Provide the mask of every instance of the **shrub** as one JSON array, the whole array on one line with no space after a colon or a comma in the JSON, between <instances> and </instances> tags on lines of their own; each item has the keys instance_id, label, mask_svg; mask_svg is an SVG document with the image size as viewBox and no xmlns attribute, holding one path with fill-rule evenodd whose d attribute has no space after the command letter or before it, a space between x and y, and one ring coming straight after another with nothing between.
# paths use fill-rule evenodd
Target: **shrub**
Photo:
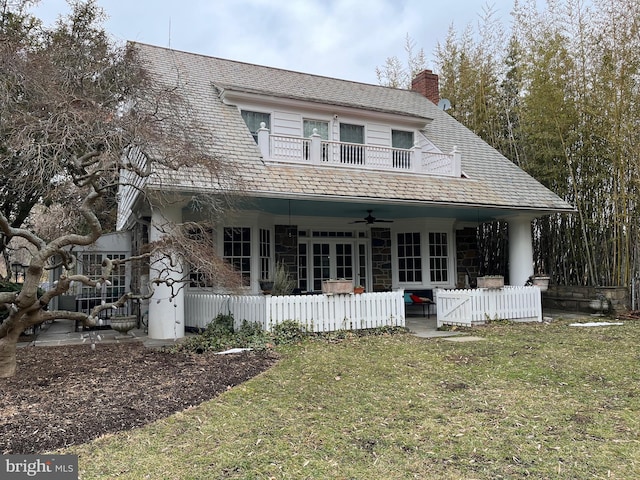
<instances>
[{"instance_id":1,"label":"shrub","mask_svg":"<svg viewBox=\"0 0 640 480\"><path fill-rule=\"evenodd\" d=\"M238 330L234 332L234 319L232 314L225 315L220 314L198 335L189 337L183 342L176 347L176 351L198 353L213 352L217 352L233 348L250 348L256 350L264 350L267 346L269 342L269 337L261 328L257 323L244 321Z\"/></svg>"},{"instance_id":2,"label":"shrub","mask_svg":"<svg viewBox=\"0 0 640 480\"><path fill-rule=\"evenodd\" d=\"M280 345L297 343L303 340L307 335L306 328L302 326L299 322L292 320L286 320L273 327L271 333L275 344Z\"/></svg>"}]
</instances>

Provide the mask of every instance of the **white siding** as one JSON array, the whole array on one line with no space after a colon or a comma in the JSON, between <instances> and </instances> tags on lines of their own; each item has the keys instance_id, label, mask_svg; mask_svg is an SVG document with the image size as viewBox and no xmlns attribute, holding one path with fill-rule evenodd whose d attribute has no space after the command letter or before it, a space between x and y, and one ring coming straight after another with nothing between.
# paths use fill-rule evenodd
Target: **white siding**
<instances>
[{"instance_id":1,"label":"white siding","mask_svg":"<svg viewBox=\"0 0 640 480\"><path fill-rule=\"evenodd\" d=\"M366 137L365 141L367 144L383 146L391 146L391 130L389 125L380 124L372 123L368 123L366 129Z\"/></svg>"},{"instance_id":2,"label":"white siding","mask_svg":"<svg viewBox=\"0 0 640 480\"><path fill-rule=\"evenodd\" d=\"M272 128L271 134L300 137L302 136L302 115L296 113L277 111L273 111Z\"/></svg>"}]
</instances>

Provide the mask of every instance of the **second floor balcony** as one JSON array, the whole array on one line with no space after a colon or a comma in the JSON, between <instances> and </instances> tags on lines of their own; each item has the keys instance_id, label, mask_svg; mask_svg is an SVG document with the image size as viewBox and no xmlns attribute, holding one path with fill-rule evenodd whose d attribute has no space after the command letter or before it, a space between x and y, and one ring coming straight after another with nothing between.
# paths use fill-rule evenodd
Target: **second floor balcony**
<instances>
[{"instance_id":1,"label":"second floor balcony","mask_svg":"<svg viewBox=\"0 0 640 480\"><path fill-rule=\"evenodd\" d=\"M384 146L325 140L316 132L307 138L272 134L263 126L257 133L257 142L264 159L268 161L320 165L347 168L367 169L455 177L461 177L461 154L454 149L451 153L443 153L435 151L426 151L417 145L409 149L396 148Z\"/></svg>"}]
</instances>

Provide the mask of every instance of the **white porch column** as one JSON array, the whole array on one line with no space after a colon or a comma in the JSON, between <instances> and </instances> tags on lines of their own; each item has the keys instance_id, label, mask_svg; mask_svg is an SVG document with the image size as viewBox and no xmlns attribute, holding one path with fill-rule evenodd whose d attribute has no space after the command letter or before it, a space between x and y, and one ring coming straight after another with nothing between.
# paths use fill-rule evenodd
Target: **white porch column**
<instances>
[{"instance_id":1,"label":"white porch column","mask_svg":"<svg viewBox=\"0 0 640 480\"><path fill-rule=\"evenodd\" d=\"M149 338L156 339L176 339L184 337L184 290L178 282L173 290L165 284L153 285L154 293L149 302L148 333ZM153 208L149 236L151 242L159 240L169 232L167 222L174 223L182 223L182 205L170 205L159 208ZM183 266L180 258L173 258L173 266L169 258L161 256L151 258L150 271L150 280L157 278L167 278L178 280L183 278Z\"/></svg>"},{"instance_id":2,"label":"white porch column","mask_svg":"<svg viewBox=\"0 0 640 480\"><path fill-rule=\"evenodd\" d=\"M533 275L533 250L531 228L531 223L532 217L528 216L519 216L506 218L508 222L509 244L509 268L510 284L516 286L520 286L524 285L530 276Z\"/></svg>"}]
</instances>

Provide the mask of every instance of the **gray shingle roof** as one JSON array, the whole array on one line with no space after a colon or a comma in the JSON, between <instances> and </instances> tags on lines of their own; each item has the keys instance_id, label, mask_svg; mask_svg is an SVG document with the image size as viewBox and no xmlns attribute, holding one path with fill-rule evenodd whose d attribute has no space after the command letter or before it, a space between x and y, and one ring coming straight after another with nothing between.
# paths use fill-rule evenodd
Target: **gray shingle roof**
<instances>
[{"instance_id":1,"label":"gray shingle roof","mask_svg":"<svg viewBox=\"0 0 640 480\"><path fill-rule=\"evenodd\" d=\"M490 206L546 212L559 211L572 211L573 207L554 194L426 98L416 92L348 81L255 65L135 43L152 75L172 86L178 84L191 103L198 121L210 134L210 149L237 166L247 191L260 195L293 196L344 197L380 200L388 199L439 204ZM462 156L462 168L469 178L452 178L422 175L383 173L374 171L263 162L258 149L235 106L225 105L219 97L220 90L226 88L276 97L301 100L432 119L423 132L442 152L450 152L455 145ZM205 191L217 188L198 172L186 169L162 178L156 177L155 187L192 191Z\"/></svg>"}]
</instances>

